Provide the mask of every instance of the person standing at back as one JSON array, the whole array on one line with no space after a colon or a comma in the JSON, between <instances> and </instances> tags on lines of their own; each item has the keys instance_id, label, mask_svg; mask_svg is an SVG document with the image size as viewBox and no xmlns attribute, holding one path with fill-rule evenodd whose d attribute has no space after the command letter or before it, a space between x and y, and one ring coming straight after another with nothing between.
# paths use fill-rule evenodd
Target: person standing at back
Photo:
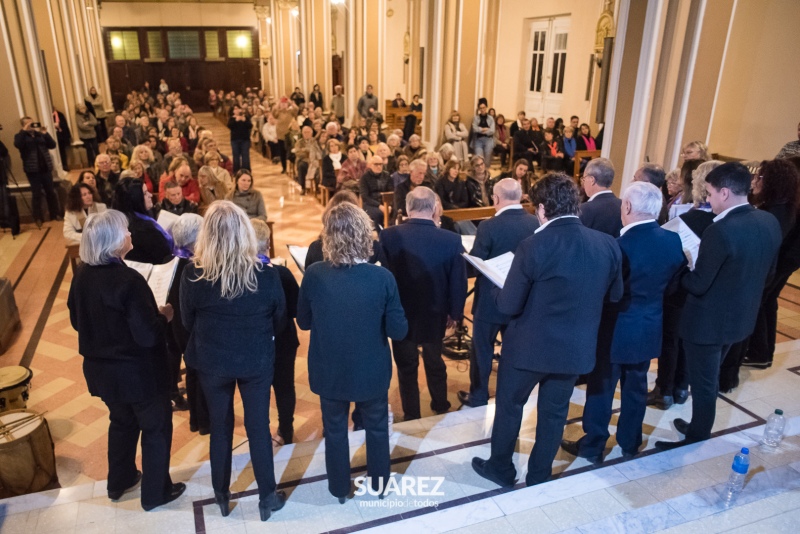
<instances>
[{"instance_id":1,"label":"person standing at back","mask_svg":"<svg viewBox=\"0 0 800 534\"><path fill-rule=\"evenodd\" d=\"M53 161L49 151L56 148L57 144L44 127L40 126L35 129L33 120L29 117L23 117L20 122L22 129L15 135L14 144L19 151L23 164L24 171L31 187L32 199L32 213L35 220L40 223L44 220L41 205L43 192L47 203L51 220L62 220L61 210L54 188L52 175L53 169Z\"/></svg>"}]
</instances>

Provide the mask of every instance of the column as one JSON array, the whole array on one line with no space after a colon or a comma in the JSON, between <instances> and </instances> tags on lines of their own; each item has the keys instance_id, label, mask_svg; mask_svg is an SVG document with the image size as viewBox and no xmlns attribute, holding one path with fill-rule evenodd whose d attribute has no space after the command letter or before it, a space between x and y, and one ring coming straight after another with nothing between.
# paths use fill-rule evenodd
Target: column
<instances>
[{"instance_id":1,"label":"column","mask_svg":"<svg viewBox=\"0 0 800 534\"><path fill-rule=\"evenodd\" d=\"M261 81L261 87L268 96L275 96L272 63L273 48L272 45L272 26L270 6L263 4L256 4L254 8L256 15L258 32Z\"/></svg>"},{"instance_id":2,"label":"column","mask_svg":"<svg viewBox=\"0 0 800 534\"><path fill-rule=\"evenodd\" d=\"M273 33L273 60L275 64L276 96L290 95L296 86L300 85L301 78L298 68L298 51L300 51L300 9L298 0L271 0L271 6Z\"/></svg>"},{"instance_id":3,"label":"column","mask_svg":"<svg viewBox=\"0 0 800 534\"><path fill-rule=\"evenodd\" d=\"M304 72L306 77L304 91L307 96L312 92L314 84L319 84L324 98L326 109L329 108L330 100L333 90L331 82L332 75L331 16L331 5L330 0L300 0L300 16L305 29L301 46L301 57L307 57Z\"/></svg>"}]
</instances>

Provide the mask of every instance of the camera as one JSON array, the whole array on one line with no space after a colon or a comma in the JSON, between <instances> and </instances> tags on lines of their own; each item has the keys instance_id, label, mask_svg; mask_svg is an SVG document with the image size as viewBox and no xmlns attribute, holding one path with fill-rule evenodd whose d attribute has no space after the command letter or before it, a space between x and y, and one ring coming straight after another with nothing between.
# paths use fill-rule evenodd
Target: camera
<instances>
[{"instance_id":1,"label":"camera","mask_svg":"<svg viewBox=\"0 0 800 534\"><path fill-rule=\"evenodd\" d=\"M31 128L36 129L40 129L41 127L41 123L37 122L33 122L31 125Z\"/></svg>"}]
</instances>

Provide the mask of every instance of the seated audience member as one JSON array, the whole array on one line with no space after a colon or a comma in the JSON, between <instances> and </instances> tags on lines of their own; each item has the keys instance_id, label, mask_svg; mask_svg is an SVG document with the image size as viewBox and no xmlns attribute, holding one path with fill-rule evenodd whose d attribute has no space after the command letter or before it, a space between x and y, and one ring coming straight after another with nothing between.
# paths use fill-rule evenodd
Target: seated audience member
<instances>
[{"instance_id":1,"label":"seated audience member","mask_svg":"<svg viewBox=\"0 0 800 534\"><path fill-rule=\"evenodd\" d=\"M313 129L309 126L303 126L302 131L302 136L295 144L292 150L296 158L297 175L296 180L301 189L301 194L305 194L306 188L306 178L309 173L314 177L318 168L322 156L322 152L317 141L313 136Z\"/></svg>"},{"instance_id":2,"label":"seated audience member","mask_svg":"<svg viewBox=\"0 0 800 534\"><path fill-rule=\"evenodd\" d=\"M119 174L123 171L120 157L117 155L110 155L110 164L112 172Z\"/></svg>"},{"instance_id":3,"label":"seated audience member","mask_svg":"<svg viewBox=\"0 0 800 534\"><path fill-rule=\"evenodd\" d=\"M414 160L409 163L409 178L401 182L395 187L394 200L394 211L395 217L398 221L402 221L407 215L406 208L406 198L409 193L419 186L424 186L433 189L436 185L429 180L426 173L427 169L426 163L421 160Z\"/></svg>"},{"instance_id":4,"label":"seated audience member","mask_svg":"<svg viewBox=\"0 0 800 534\"><path fill-rule=\"evenodd\" d=\"M766 369L772 365L775 350L778 306L778 299L791 274L800 266L795 258L797 246L800 241L800 226L797 222L797 191L800 186L800 172L788 159L776 159L771 161L763 161L752 183L753 202L756 207L769 212L776 216L781 226L783 239L777 262L776 272L765 288L754 331L750 338L746 357L741 364L756 369Z\"/></svg>"},{"instance_id":5,"label":"seated audience member","mask_svg":"<svg viewBox=\"0 0 800 534\"><path fill-rule=\"evenodd\" d=\"M700 160L700 162L709 161L711 158L708 152L708 147L702 141L693 141L686 144L682 149L681 154L684 161Z\"/></svg>"},{"instance_id":6,"label":"seated audience member","mask_svg":"<svg viewBox=\"0 0 800 534\"><path fill-rule=\"evenodd\" d=\"M248 217L259 219L265 222L267 221L267 213L262 194L253 187L253 180L252 175L248 169L240 169L236 174L234 179L235 183L234 189L228 195L228 199L244 210Z\"/></svg>"},{"instance_id":7,"label":"seated audience member","mask_svg":"<svg viewBox=\"0 0 800 534\"><path fill-rule=\"evenodd\" d=\"M404 421L421 418L418 376L420 344L431 401L430 409L437 415L449 411L451 404L447 397L447 372L442 357L442 342L446 327L462 320L467 291L466 269L461 239L457 235L437 227L434 221L437 201L436 193L426 187L417 187L405 197L407 218L406 223L385 229L381 234L380 241L387 262L385 266L396 278L402 305L409 323L408 334L401 340L393 340L393 352L398 372L398 378ZM412 176L410 180L414 181L415 169L412 165Z\"/></svg>"},{"instance_id":8,"label":"seated audience member","mask_svg":"<svg viewBox=\"0 0 800 534\"><path fill-rule=\"evenodd\" d=\"M501 162L501 168L505 168L511 147L512 139L511 135L505 123L505 119L504 115L500 114L495 118L495 130L494 149L493 153L500 156Z\"/></svg>"},{"instance_id":9,"label":"seated audience member","mask_svg":"<svg viewBox=\"0 0 800 534\"><path fill-rule=\"evenodd\" d=\"M112 136L105 141L105 149L104 153L111 157L116 156L120 159L121 170L126 170L128 167L129 157L120 150L120 141L116 137Z\"/></svg>"},{"instance_id":10,"label":"seated audience member","mask_svg":"<svg viewBox=\"0 0 800 534\"><path fill-rule=\"evenodd\" d=\"M271 263L268 254L271 235L269 227L266 223L258 219L251 219L251 223L255 232L258 255L263 264L272 268L278 272L285 297L287 320L284 328L275 333L275 358L274 377L272 382L278 414L278 429L276 434L273 438L273 442L279 445L289 444L293 443L293 422L296 403L295 380L295 367L296 355L299 342L295 321L297 314L297 308L299 289L297 282L289 270L284 266Z\"/></svg>"},{"instance_id":11,"label":"seated audience member","mask_svg":"<svg viewBox=\"0 0 800 534\"><path fill-rule=\"evenodd\" d=\"M146 512L176 499L187 489L184 483L173 484L169 473L172 421L169 399L167 356L165 352L167 323L173 318L172 305L158 307L144 278L122 261L131 250L133 234L129 235L128 219L117 211L111 210L93 215L86 221L80 251L83 267L76 272L71 285L67 302L72 326L78 333L79 351L84 360L83 371L90 394L103 400L109 409L111 422L108 429L108 469L107 494L112 501L118 500L141 481L141 505ZM141 433L142 472L136 466L136 451ZM147 189L138 181L139 197ZM126 180L121 180L117 187L124 188Z\"/></svg>"},{"instance_id":12,"label":"seated audience member","mask_svg":"<svg viewBox=\"0 0 800 534\"><path fill-rule=\"evenodd\" d=\"M544 132L544 139L539 148L539 152L541 157L542 169L546 172L550 171L559 172L564 171L564 155L563 148L558 140L555 138L552 130L548 128Z\"/></svg>"},{"instance_id":13,"label":"seated audience member","mask_svg":"<svg viewBox=\"0 0 800 534\"><path fill-rule=\"evenodd\" d=\"M610 189L613 182L615 172L612 162L605 158L595 158L586 165L581 181L584 191L589 198L580 207L580 219L584 226L597 230L617 238L622 227L620 212L621 201Z\"/></svg>"},{"instance_id":14,"label":"seated audience member","mask_svg":"<svg viewBox=\"0 0 800 534\"><path fill-rule=\"evenodd\" d=\"M201 216L191 213L187 213L180 216L170 229L175 243L175 254L179 259L173 279L179 282L171 284L167 301L174 309L174 320L170 323L171 337L168 344L172 358L171 362L172 379L171 383L172 389L171 396L174 410L185 405L189 412L189 427L191 432L197 432L201 435L209 435L210 425L207 402L200 385L196 369L190 365L186 365L185 381L186 387L186 399L184 400L178 389L180 378L180 364L189 342L189 333L183 324L180 306L180 282L184 268L192 262L196 243L203 221Z\"/></svg>"},{"instance_id":15,"label":"seated audience member","mask_svg":"<svg viewBox=\"0 0 800 534\"><path fill-rule=\"evenodd\" d=\"M383 162L380 156L374 156L370 159L367 171L363 174L359 182L360 196L363 208L375 225L375 228L381 228L385 225L384 218L386 209L382 202L381 193L392 191L392 183L391 178L387 172L383 169Z\"/></svg>"},{"instance_id":16,"label":"seated audience member","mask_svg":"<svg viewBox=\"0 0 800 534\"><path fill-rule=\"evenodd\" d=\"M798 140L791 141L785 144L779 152L776 157L776 159L787 159L793 157L800 156L800 124L798 124L797 131Z\"/></svg>"},{"instance_id":17,"label":"seated audience member","mask_svg":"<svg viewBox=\"0 0 800 534\"><path fill-rule=\"evenodd\" d=\"M379 143L377 148L376 155L382 158L384 165L384 170L391 175L396 171L396 157L392 153L387 143L382 142Z\"/></svg>"},{"instance_id":18,"label":"seated audience member","mask_svg":"<svg viewBox=\"0 0 800 534\"><path fill-rule=\"evenodd\" d=\"M392 102L392 107L395 108L402 108L406 107L406 103L404 99L402 97L400 93L397 93L395 98Z\"/></svg>"},{"instance_id":19,"label":"seated audience member","mask_svg":"<svg viewBox=\"0 0 800 534\"><path fill-rule=\"evenodd\" d=\"M593 463L601 462L610 435L608 430L612 415L612 407L617 381L621 382L622 394L621 412L616 430L616 439L626 457L636 456L642 443L642 426L645 414L647 397L647 376L651 361L661 355L663 303L669 285L678 278L686 263L680 238L676 233L660 228L656 220L663 206L661 190L652 184L636 182L627 187L622 196L621 218L624 226L617 241L622 253L624 293L619 303L604 305L599 329L595 365L587 378L586 401L583 414L583 430L585 435L576 441L562 440L561 447L570 454L588 459Z\"/></svg>"},{"instance_id":20,"label":"seated audience member","mask_svg":"<svg viewBox=\"0 0 800 534\"><path fill-rule=\"evenodd\" d=\"M469 153L469 148L467 143L469 136L469 131L464 124L460 122L460 114L455 110L451 112L450 120L445 125L443 135L446 143L450 143L453 148L453 152L458 160L463 163L468 159Z\"/></svg>"},{"instance_id":21,"label":"seated audience member","mask_svg":"<svg viewBox=\"0 0 800 534\"><path fill-rule=\"evenodd\" d=\"M422 112L423 106L421 102L420 101L420 96L416 94L412 96L412 102L409 107L410 111Z\"/></svg>"},{"instance_id":22,"label":"seated audience member","mask_svg":"<svg viewBox=\"0 0 800 534\"><path fill-rule=\"evenodd\" d=\"M140 176L147 184L152 193L158 190L158 186L157 181L161 174L155 162L155 157L151 148L147 145L137 145L133 150L129 167L130 169L136 161L142 165L142 175Z\"/></svg>"},{"instance_id":23,"label":"seated audience member","mask_svg":"<svg viewBox=\"0 0 800 534\"><path fill-rule=\"evenodd\" d=\"M427 177L434 183L438 180L441 175L441 170L443 166L443 162L440 156L437 152L431 152L426 155L425 159L427 166Z\"/></svg>"},{"instance_id":24,"label":"seated audience member","mask_svg":"<svg viewBox=\"0 0 800 534\"><path fill-rule=\"evenodd\" d=\"M95 160L95 176L102 179L113 189L119 180L120 174L112 170L111 165L111 157L107 154L99 154Z\"/></svg>"},{"instance_id":25,"label":"seated audience member","mask_svg":"<svg viewBox=\"0 0 800 534\"><path fill-rule=\"evenodd\" d=\"M427 151L425 147L421 144L421 140L420 135L414 134L409 137L409 141L407 145L404 150L404 154L408 157L410 161L424 157Z\"/></svg>"},{"instance_id":26,"label":"seated audience member","mask_svg":"<svg viewBox=\"0 0 800 534\"><path fill-rule=\"evenodd\" d=\"M476 154L470 161L473 170L467 175L466 184L469 200L469 207L486 207L491 205L491 191L488 185L490 179L490 175L486 167L486 163L482 156Z\"/></svg>"},{"instance_id":27,"label":"seated audience member","mask_svg":"<svg viewBox=\"0 0 800 534\"><path fill-rule=\"evenodd\" d=\"M91 170L85 170L87 171L82 171L78 179L77 183L85 183L94 189L98 196L100 202L107 205L110 204L113 195L113 191L109 183L104 179L95 175Z\"/></svg>"},{"instance_id":28,"label":"seated audience member","mask_svg":"<svg viewBox=\"0 0 800 534\"><path fill-rule=\"evenodd\" d=\"M100 202L99 196L94 188L86 182L81 183L79 182L71 188L67 197L63 226L63 235L68 240L70 245L75 245L80 244L82 237L82 231L85 225L88 216L95 213L102 213L107 209L105 204Z\"/></svg>"},{"instance_id":29,"label":"seated audience member","mask_svg":"<svg viewBox=\"0 0 800 534\"><path fill-rule=\"evenodd\" d=\"M395 190L399 184L407 180L409 176L409 160L407 156L402 155L397 158L397 170L391 175L393 187Z\"/></svg>"},{"instance_id":30,"label":"seated audience member","mask_svg":"<svg viewBox=\"0 0 800 534\"><path fill-rule=\"evenodd\" d=\"M494 146L495 126L494 119L488 115L487 105L483 102L479 102L478 110L473 118L471 130L472 138L471 147L476 155L482 156L487 165L490 165Z\"/></svg>"},{"instance_id":31,"label":"seated audience member","mask_svg":"<svg viewBox=\"0 0 800 534\"><path fill-rule=\"evenodd\" d=\"M488 187L492 190L498 182L506 178L511 178L518 182L520 186L522 202L529 202L529 193L532 181L530 177L534 176L527 160L522 157L515 162L512 170L501 173L498 177L489 180Z\"/></svg>"},{"instance_id":32,"label":"seated audience member","mask_svg":"<svg viewBox=\"0 0 800 534\"><path fill-rule=\"evenodd\" d=\"M572 175L574 171L574 159L577 148L577 143L574 134L574 129L570 126L565 126L561 139L564 155L564 165L565 171L568 175Z\"/></svg>"},{"instance_id":33,"label":"seated audience member","mask_svg":"<svg viewBox=\"0 0 800 534\"><path fill-rule=\"evenodd\" d=\"M202 166L198 172L198 183L200 190L201 200L197 211L202 215L214 201L226 199L228 195L228 190L224 183L219 181L211 166Z\"/></svg>"},{"instance_id":34,"label":"seated audience member","mask_svg":"<svg viewBox=\"0 0 800 534\"><path fill-rule=\"evenodd\" d=\"M526 119L526 111L519 111L517 116L517 120L512 123L509 128L509 133L512 138L515 136L516 132L522 129L523 123Z\"/></svg>"},{"instance_id":35,"label":"seated audience member","mask_svg":"<svg viewBox=\"0 0 800 534\"><path fill-rule=\"evenodd\" d=\"M360 181L361 177L367 169L367 165L361 154L357 146L350 144L347 148L347 159L342 163L342 167L337 177L337 189L341 189L344 185L349 184L350 188L354 185L357 187Z\"/></svg>"},{"instance_id":36,"label":"seated audience member","mask_svg":"<svg viewBox=\"0 0 800 534\"><path fill-rule=\"evenodd\" d=\"M185 359L187 364L196 368L209 407L212 484L216 503L223 517L230 514L230 486L233 433L232 414L235 390L238 385L245 415L245 426L250 446L253 473L258 487L260 519L265 521L285 504L285 493L276 489L269 423L270 390L273 380L275 361L274 335L283 329L286 320L286 303L279 275L275 270L264 265L258 257L254 230L243 210L230 201L220 201L213 204L206 213L195 251L194 263L185 269L181 280L180 297L183 324L190 333ZM232 334L221 336L220 331Z\"/></svg>"},{"instance_id":37,"label":"seated audience member","mask_svg":"<svg viewBox=\"0 0 800 534\"><path fill-rule=\"evenodd\" d=\"M192 172L187 160L181 156L173 159L169 166L167 174L161 177L159 185L159 201L163 201L167 192L165 188L166 183L171 181L175 182L181 187L182 191L183 197L196 204L200 202L200 191L196 180L192 178Z\"/></svg>"},{"instance_id":38,"label":"seated audience member","mask_svg":"<svg viewBox=\"0 0 800 534\"><path fill-rule=\"evenodd\" d=\"M527 119L523 118L520 128L513 134L514 152L515 157L519 158L523 158L528 161L530 168L533 168L533 162L539 160L539 149L534 135L531 129L531 122Z\"/></svg>"},{"instance_id":39,"label":"seated audience member","mask_svg":"<svg viewBox=\"0 0 800 534\"><path fill-rule=\"evenodd\" d=\"M584 151L592 151L597 150L596 140L591 134L591 130L588 124L584 123L580 125L579 133L576 138L576 144L577 150Z\"/></svg>"},{"instance_id":40,"label":"seated audience member","mask_svg":"<svg viewBox=\"0 0 800 534\"><path fill-rule=\"evenodd\" d=\"M181 185L174 181L169 181L164 185L165 197L160 203L160 208L176 215L181 215L185 213L198 213L198 205L184 198Z\"/></svg>"},{"instance_id":41,"label":"seated audience member","mask_svg":"<svg viewBox=\"0 0 800 534\"><path fill-rule=\"evenodd\" d=\"M216 178L220 183L224 184L227 189L230 189L233 185L233 181L228 170L221 166L221 155L216 151L208 151L203 158L204 165L208 165L212 170Z\"/></svg>"},{"instance_id":42,"label":"seated audience member","mask_svg":"<svg viewBox=\"0 0 800 534\"><path fill-rule=\"evenodd\" d=\"M489 459L473 458L472 467L481 476L501 486L513 486L517 472L513 458L525 404L538 384L536 440L528 461L526 485L530 486L546 482L552 474L552 467L567 419L570 401L578 375L589 372L595 365L597 336L604 302L618 302L623 294L621 252L615 240L609 236L586 228L576 216L579 208L579 193L573 179L563 174L550 173L533 185L531 195L541 226L517 247L514 260L504 286L494 297L498 311L512 317L503 338L503 354L498 371L496 406ZM583 326L579 330L570 328L578 322Z\"/></svg>"},{"instance_id":43,"label":"seated audience member","mask_svg":"<svg viewBox=\"0 0 800 534\"><path fill-rule=\"evenodd\" d=\"M350 458L347 434L347 422L350 403L355 402L363 420L367 438L367 475L374 491L384 490L390 473L388 421L388 392L392 371L391 352L386 338L399 340L405 337L408 327L394 277L384 269L368 264L367 259L373 254L372 227L370 219L355 205L345 201L326 212L322 237L325 260L309 267L304 276L298 304L297 322L301 329L312 331L309 352L309 380L312 391L320 396L323 422L327 447L326 464L329 492L343 504L350 492Z\"/></svg>"},{"instance_id":44,"label":"seated audience member","mask_svg":"<svg viewBox=\"0 0 800 534\"><path fill-rule=\"evenodd\" d=\"M358 147L362 157L365 161L369 161L370 158L374 155L369 145L369 141L367 137L363 136L364 137L360 137L355 141Z\"/></svg>"},{"instance_id":45,"label":"seated audience member","mask_svg":"<svg viewBox=\"0 0 800 534\"><path fill-rule=\"evenodd\" d=\"M387 144L391 152L391 156L396 158L402 155L402 150L401 145L402 135L391 133L387 138L386 144Z\"/></svg>"},{"instance_id":46,"label":"seated audience member","mask_svg":"<svg viewBox=\"0 0 800 534\"><path fill-rule=\"evenodd\" d=\"M115 189L112 207L125 214L128 219L133 248L126 257L131 260L143 263L162 264L171 260L173 256L174 242L170 234L165 230L150 216L153 205L152 195L140 179L134 178L130 171L125 171Z\"/></svg>"},{"instance_id":47,"label":"seated audience member","mask_svg":"<svg viewBox=\"0 0 800 534\"><path fill-rule=\"evenodd\" d=\"M367 136L367 141L369 145L369 150L372 155L377 155L378 146L381 141L379 140L378 131L370 130Z\"/></svg>"},{"instance_id":48,"label":"seated audience member","mask_svg":"<svg viewBox=\"0 0 800 534\"><path fill-rule=\"evenodd\" d=\"M340 171L345 160L341 151L341 144L337 139L333 138L328 140L327 145L327 153L322 160L322 174L321 185L327 188L332 197L337 187L337 176Z\"/></svg>"},{"instance_id":49,"label":"seated audience member","mask_svg":"<svg viewBox=\"0 0 800 534\"><path fill-rule=\"evenodd\" d=\"M443 143L439 148L439 155L444 165L451 160L455 161L459 161L462 165L466 165L466 162L462 162L456 157L453 146L449 143Z\"/></svg>"},{"instance_id":50,"label":"seated audience member","mask_svg":"<svg viewBox=\"0 0 800 534\"><path fill-rule=\"evenodd\" d=\"M469 207L469 197L465 182L459 178L460 163L456 161L450 161L445 166L442 175L435 183L434 190L440 198L443 210L448 210L465 208ZM475 224L471 221L465 220L463 221L455 221L455 226L458 233L464 235L475 235L476 229Z\"/></svg>"}]
</instances>

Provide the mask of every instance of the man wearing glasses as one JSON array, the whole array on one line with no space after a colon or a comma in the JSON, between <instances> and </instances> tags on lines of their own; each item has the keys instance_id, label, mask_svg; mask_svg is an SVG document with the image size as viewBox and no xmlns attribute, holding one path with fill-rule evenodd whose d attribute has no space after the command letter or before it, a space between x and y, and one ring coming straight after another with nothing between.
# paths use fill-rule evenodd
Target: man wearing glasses
<instances>
[{"instance_id":1,"label":"man wearing glasses","mask_svg":"<svg viewBox=\"0 0 800 534\"><path fill-rule=\"evenodd\" d=\"M615 238L619 237L622 226L622 222L620 213L621 201L610 189L613 182L615 172L611 161L605 158L596 158L587 163L581 182L586 195L590 198L580 206L580 218L584 226L603 232Z\"/></svg>"},{"instance_id":2,"label":"man wearing glasses","mask_svg":"<svg viewBox=\"0 0 800 534\"><path fill-rule=\"evenodd\" d=\"M368 168L360 180L359 187L363 208L371 218L374 224L376 229L382 228L384 222L385 208L382 203L381 193L393 190L392 180L390 176L384 169L383 159L379 156L372 156L369 160Z\"/></svg>"}]
</instances>

